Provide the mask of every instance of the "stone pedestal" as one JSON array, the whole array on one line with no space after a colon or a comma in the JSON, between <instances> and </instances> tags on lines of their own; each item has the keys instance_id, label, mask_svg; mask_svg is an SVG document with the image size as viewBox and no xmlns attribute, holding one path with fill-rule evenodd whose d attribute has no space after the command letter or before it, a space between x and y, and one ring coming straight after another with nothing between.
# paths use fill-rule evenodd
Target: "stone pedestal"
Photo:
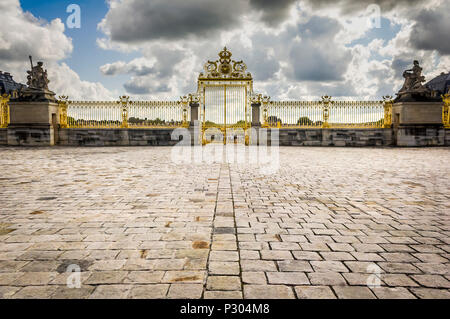
<instances>
[{"instance_id":1,"label":"stone pedestal","mask_svg":"<svg viewBox=\"0 0 450 319\"><path fill-rule=\"evenodd\" d=\"M190 103L190 108L191 112L190 117L190 126L193 127L195 123L195 121L198 121L199 119L199 104L197 103Z\"/></svg>"},{"instance_id":2,"label":"stone pedestal","mask_svg":"<svg viewBox=\"0 0 450 319\"><path fill-rule=\"evenodd\" d=\"M55 145L58 141L59 118L60 119L58 104L54 102L44 101L46 102L31 102L33 101L22 102L12 101L10 104L10 123L7 135L8 145L15 146L21 145L26 146L48 146Z\"/></svg>"},{"instance_id":3,"label":"stone pedestal","mask_svg":"<svg viewBox=\"0 0 450 319\"><path fill-rule=\"evenodd\" d=\"M260 127L261 125L260 116L260 112L261 104L252 104L252 127Z\"/></svg>"},{"instance_id":4,"label":"stone pedestal","mask_svg":"<svg viewBox=\"0 0 450 319\"><path fill-rule=\"evenodd\" d=\"M394 141L397 146L408 146L412 147L423 146L441 146L445 145L445 133L442 122L442 114L443 102L401 102L393 104L393 115Z\"/></svg>"},{"instance_id":5,"label":"stone pedestal","mask_svg":"<svg viewBox=\"0 0 450 319\"><path fill-rule=\"evenodd\" d=\"M443 102L402 102L393 104L393 120L394 126L397 121L399 125L442 125L442 114Z\"/></svg>"}]
</instances>

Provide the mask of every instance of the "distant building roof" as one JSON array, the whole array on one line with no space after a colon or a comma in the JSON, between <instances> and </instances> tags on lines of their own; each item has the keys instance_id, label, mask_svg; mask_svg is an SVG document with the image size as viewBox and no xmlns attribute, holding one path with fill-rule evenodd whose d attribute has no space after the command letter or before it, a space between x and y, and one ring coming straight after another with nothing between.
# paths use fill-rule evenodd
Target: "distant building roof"
<instances>
[{"instance_id":1,"label":"distant building roof","mask_svg":"<svg viewBox=\"0 0 450 319\"><path fill-rule=\"evenodd\" d=\"M15 91L19 91L21 88L25 87L25 85L15 82L11 74L7 72L3 73L4 72L0 71L0 93L3 94L12 94L14 90Z\"/></svg>"},{"instance_id":2,"label":"distant building roof","mask_svg":"<svg viewBox=\"0 0 450 319\"><path fill-rule=\"evenodd\" d=\"M450 87L450 72L448 73L443 73L430 81L426 84L427 87L433 91L436 91L438 94L442 94L449 93Z\"/></svg>"}]
</instances>

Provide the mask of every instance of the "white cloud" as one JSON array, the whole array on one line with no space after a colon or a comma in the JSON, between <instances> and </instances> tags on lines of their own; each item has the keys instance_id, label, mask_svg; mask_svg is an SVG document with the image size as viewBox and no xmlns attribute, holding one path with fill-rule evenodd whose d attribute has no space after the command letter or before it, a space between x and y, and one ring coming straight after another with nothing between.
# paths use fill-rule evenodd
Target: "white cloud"
<instances>
[{"instance_id":1,"label":"white cloud","mask_svg":"<svg viewBox=\"0 0 450 319\"><path fill-rule=\"evenodd\" d=\"M78 74L74 71L65 63L56 63L54 62L48 65L49 78L51 79L50 88L59 95L64 95L69 96L71 100L117 100L117 97L121 94L118 92L112 92L104 87L101 83L85 81L81 80Z\"/></svg>"},{"instance_id":2,"label":"white cloud","mask_svg":"<svg viewBox=\"0 0 450 319\"><path fill-rule=\"evenodd\" d=\"M50 83L49 87L58 94L69 94L71 99L111 99L114 95L101 84L81 80L78 74L61 61L68 57L73 51L72 40L64 34L65 27L60 19L55 19L49 22L35 18L31 13L23 11L18 0L1 0L0 5L0 20L2 24L0 31L0 60L2 71L10 72L14 76L16 81L26 83L26 70L30 70L28 56L32 55L35 62L44 60L44 67L48 68Z\"/></svg>"},{"instance_id":3,"label":"white cloud","mask_svg":"<svg viewBox=\"0 0 450 319\"><path fill-rule=\"evenodd\" d=\"M275 99L315 99L324 94L331 94L338 98L359 99L379 99L383 95L394 94L403 81L401 73L415 59L421 59L428 80L434 74L438 74L450 65L450 58L437 52L445 53L446 47L438 47L433 42L422 44L427 50L412 47L413 32L423 27L421 11L427 9L432 10L443 1L435 0L425 3L419 1L365 0L358 3L350 0L282 1L270 12L274 2L266 0L251 0L246 7L243 1L234 1L235 7L221 10L210 10L214 1L197 0L193 2L171 2L171 9L160 0L110 0L111 6L108 14L99 26L106 36L98 41L99 47L126 52L133 50L140 52L142 56L129 62L119 61L101 66L103 74L129 74L131 78L124 86L127 90L144 98L175 97L195 91L196 78L206 60L217 58L217 53L225 45L230 48L237 60L244 59L255 79L254 89L271 95ZM392 29L382 29L393 40L388 41L378 38L369 38L369 44L349 45L357 40L366 40L372 30L368 20L373 15L367 9L370 4L379 4L383 18L400 27L400 31L394 35ZM211 28L206 22L192 21L187 18L193 10L200 7L195 19L215 17L217 23ZM141 10L134 11L137 16L130 25L126 11L137 7ZM147 11L154 16L161 14L160 19L149 21L145 19ZM172 17L169 28L162 17ZM127 28L131 28L137 32L130 33Z\"/></svg>"},{"instance_id":4,"label":"white cloud","mask_svg":"<svg viewBox=\"0 0 450 319\"><path fill-rule=\"evenodd\" d=\"M73 48L71 39L64 35L64 25L59 18L48 23L37 19L29 13L24 13L21 8L18 0L3 0L0 9L0 13L2 24L0 31L0 60L13 61L24 61L28 59L28 55L31 54L37 58L45 58L49 60L60 60L69 54Z\"/></svg>"},{"instance_id":5,"label":"white cloud","mask_svg":"<svg viewBox=\"0 0 450 319\"><path fill-rule=\"evenodd\" d=\"M357 2L348 0L305 0L301 1L289 0L276 1L266 0L233 0L229 2L206 0L183 1L141 0L108 0L111 9L99 25L105 36L96 42L100 48L122 52L137 51L141 56L130 61L120 60L100 66L100 71L107 76L126 75L130 77L124 84L124 88L131 94L141 98L162 99L175 99L196 89L196 79L207 59L217 59L217 53L226 44L232 51L235 59L246 62L255 80L254 89L271 95L275 99L311 99L327 93L342 98L371 99L394 93L402 84L401 72L416 59L420 60L428 80L441 72L450 70L450 57L448 43L444 41L449 19L448 0L433 0L425 3L421 1L365 0ZM22 10L18 0L2 0L0 4L0 16L3 26L0 30L0 57L1 69L11 72L17 80L25 81L28 55L33 55L35 61L43 59L50 75L50 88L60 94L67 94L74 99L115 99L118 94L106 89L102 84L83 81L64 61L73 51L72 40L64 34L64 25L61 20L43 21ZM370 32L367 8L371 3L380 5L382 16L401 28L389 41L373 38L368 45L348 45L357 40L365 40Z\"/></svg>"},{"instance_id":6,"label":"white cloud","mask_svg":"<svg viewBox=\"0 0 450 319\"><path fill-rule=\"evenodd\" d=\"M156 72L155 67L156 61L155 59L137 58L127 63L123 61L119 61L101 66L100 70L104 75L111 76L122 74L131 74L143 76Z\"/></svg>"}]
</instances>

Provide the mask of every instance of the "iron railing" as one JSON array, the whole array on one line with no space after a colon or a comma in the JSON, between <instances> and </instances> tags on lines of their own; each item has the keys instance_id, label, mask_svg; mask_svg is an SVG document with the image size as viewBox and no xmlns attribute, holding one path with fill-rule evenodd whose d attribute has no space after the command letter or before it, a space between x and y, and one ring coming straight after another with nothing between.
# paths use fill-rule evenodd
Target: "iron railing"
<instances>
[{"instance_id":1,"label":"iron railing","mask_svg":"<svg viewBox=\"0 0 450 319\"><path fill-rule=\"evenodd\" d=\"M238 84L227 84L213 85L207 84L204 85L203 102L203 107L201 111L201 119L203 123L203 127L209 128L207 127L229 128L233 127L238 128L248 128L251 121L247 96L248 89L246 85Z\"/></svg>"},{"instance_id":2,"label":"iron railing","mask_svg":"<svg viewBox=\"0 0 450 319\"><path fill-rule=\"evenodd\" d=\"M186 126L189 119L188 108L188 104L183 101L130 101L128 96L122 96L119 101L71 101L65 96L61 96L59 101L60 109L60 119L61 127L70 128L169 128Z\"/></svg>"},{"instance_id":3,"label":"iron railing","mask_svg":"<svg viewBox=\"0 0 450 319\"><path fill-rule=\"evenodd\" d=\"M383 97L385 101L332 101L330 97L325 96L321 101L302 101L272 102L269 98L260 96L258 100L262 106L261 122L263 127L294 128L389 128L392 124L392 108L393 104L392 97ZM65 96L60 96L58 103L60 110L60 123L62 128L156 128L188 126L190 121L189 98L184 97L179 101L162 102L158 101L129 101L129 97L121 97L119 101L71 101ZM0 128L6 128L10 122L10 109L9 105L10 95L4 94L0 96ZM443 95L442 122L445 128L450 128L450 94Z\"/></svg>"},{"instance_id":4,"label":"iron railing","mask_svg":"<svg viewBox=\"0 0 450 319\"><path fill-rule=\"evenodd\" d=\"M184 108L180 102L167 102L145 101L140 102L130 102L128 113L128 125L130 128L157 127L163 126L174 127L184 126L188 120L187 108Z\"/></svg>"},{"instance_id":5,"label":"iron railing","mask_svg":"<svg viewBox=\"0 0 450 319\"><path fill-rule=\"evenodd\" d=\"M274 102L267 99L262 99L262 117L261 121L263 127L282 128L376 128L384 128L392 126L392 108L393 102L391 96L384 97L384 101L334 101L328 96L324 96L321 101L302 101Z\"/></svg>"}]
</instances>

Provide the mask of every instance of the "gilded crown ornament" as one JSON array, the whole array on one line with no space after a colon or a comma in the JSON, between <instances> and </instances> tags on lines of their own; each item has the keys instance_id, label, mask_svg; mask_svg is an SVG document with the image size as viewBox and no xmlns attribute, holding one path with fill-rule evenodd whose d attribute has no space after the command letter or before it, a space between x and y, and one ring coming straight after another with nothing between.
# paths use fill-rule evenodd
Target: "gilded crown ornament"
<instances>
[{"instance_id":1,"label":"gilded crown ornament","mask_svg":"<svg viewBox=\"0 0 450 319\"><path fill-rule=\"evenodd\" d=\"M230 63L231 61L232 54L225 46L224 49L219 53L220 61L222 64L226 63Z\"/></svg>"},{"instance_id":2,"label":"gilded crown ornament","mask_svg":"<svg viewBox=\"0 0 450 319\"><path fill-rule=\"evenodd\" d=\"M242 61L235 61L231 59L232 53L225 47L218 55L219 59L215 61L209 61L205 64L204 68L204 72L200 74L199 79L234 79L251 80L252 78L251 74L246 72L247 68L246 64Z\"/></svg>"}]
</instances>

